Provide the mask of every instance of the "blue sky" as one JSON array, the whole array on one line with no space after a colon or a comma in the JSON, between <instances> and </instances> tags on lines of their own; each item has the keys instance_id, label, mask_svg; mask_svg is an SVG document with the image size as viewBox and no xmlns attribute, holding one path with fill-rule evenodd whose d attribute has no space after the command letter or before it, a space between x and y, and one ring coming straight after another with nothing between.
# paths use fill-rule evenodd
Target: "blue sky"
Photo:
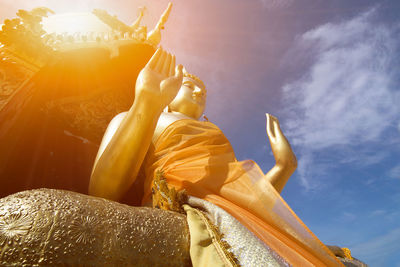
<instances>
[{"instance_id":1,"label":"blue sky","mask_svg":"<svg viewBox=\"0 0 400 267\"><path fill-rule=\"evenodd\" d=\"M164 32L162 45L177 55L177 61L185 65L188 70L202 78L208 89L207 117L224 131L231 142L239 159L254 159L266 173L274 163L265 131L265 111L279 117L283 130L292 144L299 161L298 169L281 194L297 214L324 243L349 247L354 256L373 266L400 266L400 113L400 15L400 1L342 0L329 1L323 0L191 0L174 1L174 6ZM35 1L0 0L0 18L13 17L18 8L29 8L46 5L57 12L90 11L94 8L104 8L129 23L135 19L137 6L147 4L146 24L153 25L169 1L108 1L104 0L78 1L39 0Z\"/></svg>"}]
</instances>

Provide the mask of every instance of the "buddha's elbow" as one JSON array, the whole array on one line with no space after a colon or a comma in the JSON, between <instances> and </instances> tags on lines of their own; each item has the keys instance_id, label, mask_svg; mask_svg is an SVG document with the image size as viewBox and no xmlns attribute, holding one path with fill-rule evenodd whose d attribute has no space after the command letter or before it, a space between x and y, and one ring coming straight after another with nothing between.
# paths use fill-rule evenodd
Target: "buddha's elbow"
<instances>
[{"instance_id":1,"label":"buddha's elbow","mask_svg":"<svg viewBox=\"0 0 400 267\"><path fill-rule=\"evenodd\" d=\"M297 160L295 156L292 157L287 159L283 161L278 162L276 163L276 167L280 170L286 173L290 173L290 176L297 168L297 164L298 166Z\"/></svg>"},{"instance_id":2,"label":"buddha's elbow","mask_svg":"<svg viewBox=\"0 0 400 267\"><path fill-rule=\"evenodd\" d=\"M298 163L296 156L293 156L292 164L293 172L297 169Z\"/></svg>"},{"instance_id":3,"label":"buddha's elbow","mask_svg":"<svg viewBox=\"0 0 400 267\"><path fill-rule=\"evenodd\" d=\"M115 179L110 179L109 176L102 174L98 174L94 172L91 177L89 183L88 194L92 196L99 197L118 202L126 191L127 186L121 180Z\"/></svg>"},{"instance_id":4,"label":"buddha's elbow","mask_svg":"<svg viewBox=\"0 0 400 267\"><path fill-rule=\"evenodd\" d=\"M100 197L104 197L101 189L102 187L97 183L96 182L92 174L92 177L90 179L88 191L88 194L92 196Z\"/></svg>"},{"instance_id":5,"label":"buddha's elbow","mask_svg":"<svg viewBox=\"0 0 400 267\"><path fill-rule=\"evenodd\" d=\"M88 194L92 196L104 198L109 199L111 199L110 195L110 186L103 182L102 181L96 174L96 172L93 172L89 182Z\"/></svg>"}]
</instances>

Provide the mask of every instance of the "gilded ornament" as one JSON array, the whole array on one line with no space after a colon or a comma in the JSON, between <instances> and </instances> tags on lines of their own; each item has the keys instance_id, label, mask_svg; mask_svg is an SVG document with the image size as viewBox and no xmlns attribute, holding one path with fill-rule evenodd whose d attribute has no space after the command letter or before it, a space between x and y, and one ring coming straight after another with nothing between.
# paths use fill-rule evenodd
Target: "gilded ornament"
<instances>
[{"instance_id":1,"label":"gilded ornament","mask_svg":"<svg viewBox=\"0 0 400 267\"><path fill-rule=\"evenodd\" d=\"M32 218L28 214L24 214L20 212L16 213L6 214L0 217L0 244L5 244L11 245L13 241L16 241L20 239L25 237L28 233L32 226Z\"/></svg>"},{"instance_id":2,"label":"gilded ornament","mask_svg":"<svg viewBox=\"0 0 400 267\"><path fill-rule=\"evenodd\" d=\"M165 262L170 266L189 266L189 237L185 215L173 212L141 207L131 207L114 202L68 191L43 189L22 192L0 199L0 266L19 266L26 264L33 266L75 266L79 265L90 266L165 266Z\"/></svg>"}]
</instances>

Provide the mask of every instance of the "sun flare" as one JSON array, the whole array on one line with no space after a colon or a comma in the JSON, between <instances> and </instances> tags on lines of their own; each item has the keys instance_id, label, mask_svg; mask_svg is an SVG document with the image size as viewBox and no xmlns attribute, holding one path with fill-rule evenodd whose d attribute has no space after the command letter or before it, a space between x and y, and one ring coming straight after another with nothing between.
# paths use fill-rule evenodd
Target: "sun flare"
<instances>
[{"instance_id":1,"label":"sun flare","mask_svg":"<svg viewBox=\"0 0 400 267\"><path fill-rule=\"evenodd\" d=\"M69 14L54 15L43 19L43 26L47 33L66 34L84 33L95 32L101 32L105 33L113 31L110 27L100 21L94 14L90 13L67 13Z\"/></svg>"}]
</instances>

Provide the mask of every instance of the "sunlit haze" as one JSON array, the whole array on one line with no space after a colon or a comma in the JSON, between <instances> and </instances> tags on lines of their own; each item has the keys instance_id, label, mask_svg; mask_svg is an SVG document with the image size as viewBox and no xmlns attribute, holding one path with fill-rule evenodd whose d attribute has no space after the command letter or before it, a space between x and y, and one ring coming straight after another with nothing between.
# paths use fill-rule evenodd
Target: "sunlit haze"
<instances>
[{"instance_id":1,"label":"sunlit haze","mask_svg":"<svg viewBox=\"0 0 400 267\"><path fill-rule=\"evenodd\" d=\"M302 220L324 243L351 248L352 255L372 266L400 266L400 97L400 16L400 1L378 0L331 1L309 0L300 1L288 0L178 0L173 2L173 9L162 33L162 47L176 55L177 63L183 64L187 70L204 80L207 90L206 116L222 129L234 148L238 160L254 159L266 173L275 164L265 129L265 112L271 113L279 118L283 131L288 138L298 159L298 168L283 191L282 196ZM111 30L91 14L94 8L104 9L129 25L137 18L139 6L147 6L142 24L151 30L168 4L167 0L152 1L142 0L72 0L66 1L44 0L0 0L0 19L14 18L18 9L30 10L35 7L47 6L58 14L43 21L47 32L68 33L98 31L102 32Z\"/></svg>"},{"instance_id":2,"label":"sunlit haze","mask_svg":"<svg viewBox=\"0 0 400 267\"><path fill-rule=\"evenodd\" d=\"M78 33L101 32L107 33L112 31L110 27L103 23L94 15L90 13L68 13L70 14L53 15L43 19L43 26L47 33L54 33L61 34L65 33L70 34Z\"/></svg>"}]
</instances>

